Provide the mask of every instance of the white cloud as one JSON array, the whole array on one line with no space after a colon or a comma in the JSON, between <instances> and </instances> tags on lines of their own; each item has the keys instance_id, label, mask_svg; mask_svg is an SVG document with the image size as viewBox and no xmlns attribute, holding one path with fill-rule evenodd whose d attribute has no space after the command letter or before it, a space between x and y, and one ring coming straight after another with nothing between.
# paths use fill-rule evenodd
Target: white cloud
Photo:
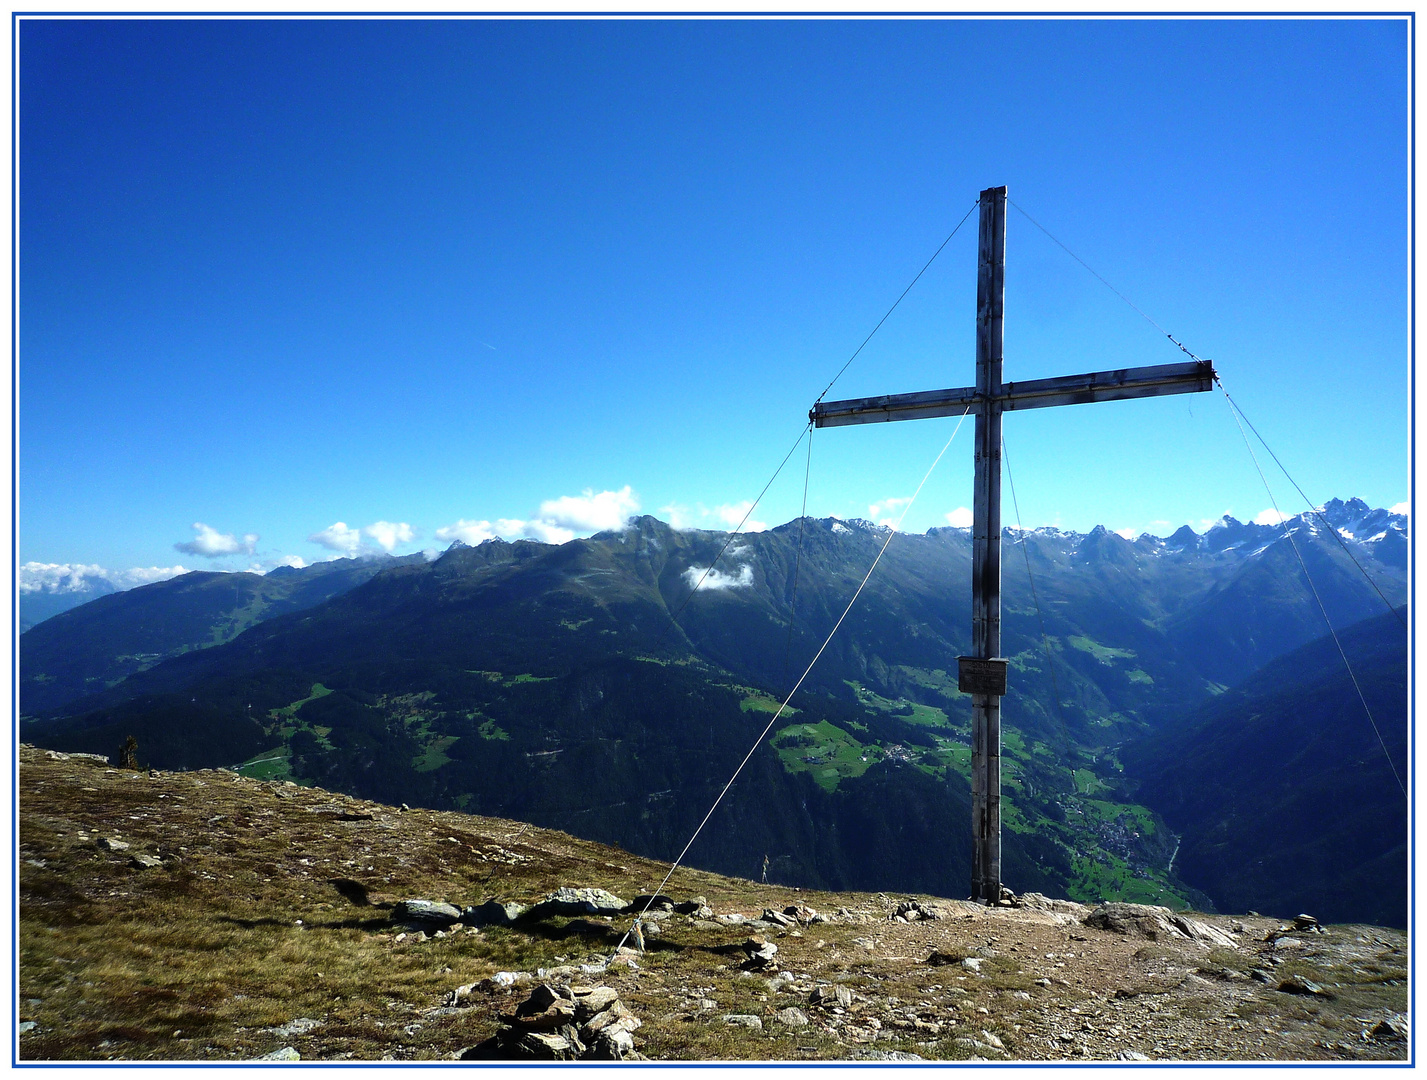
<instances>
[{"instance_id":1,"label":"white cloud","mask_svg":"<svg viewBox=\"0 0 1427 1080\"><path fill-rule=\"evenodd\" d=\"M56 564L31 561L19 566L16 585L21 593L75 593L92 591L95 580L102 580L120 590L167 579L189 572L187 568L180 565L172 567L136 567L125 570L112 571L96 564Z\"/></svg>"},{"instance_id":2,"label":"white cloud","mask_svg":"<svg viewBox=\"0 0 1427 1080\"><path fill-rule=\"evenodd\" d=\"M690 566L684 573L683 577L690 588L698 587L701 591L751 587L753 583L753 574L751 565L744 564L737 574L725 573L717 569L710 570L706 567Z\"/></svg>"},{"instance_id":3,"label":"white cloud","mask_svg":"<svg viewBox=\"0 0 1427 1080\"><path fill-rule=\"evenodd\" d=\"M32 561L18 567L17 588L22 593L44 592L53 593L81 592L93 587L84 579L91 577L107 578L107 572L99 565L73 564L55 564Z\"/></svg>"},{"instance_id":4,"label":"white cloud","mask_svg":"<svg viewBox=\"0 0 1427 1080\"><path fill-rule=\"evenodd\" d=\"M498 537L509 539L526 538L557 545L592 533L622 530L640 507L639 500L627 484L621 490L596 492L587 488L581 496L564 496L542 502L536 517L529 520L511 519L468 521L463 519L435 531L436 538L447 543L457 539L473 545Z\"/></svg>"},{"instance_id":5,"label":"white cloud","mask_svg":"<svg viewBox=\"0 0 1427 1080\"><path fill-rule=\"evenodd\" d=\"M1395 504L1388 508L1388 512L1395 515L1408 515L1410 511L1410 503L1405 501Z\"/></svg>"},{"instance_id":6,"label":"white cloud","mask_svg":"<svg viewBox=\"0 0 1427 1080\"><path fill-rule=\"evenodd\" d=\"M123 589L165 580L190 572L187 568L181 565L170 567L136 567L120 571L108 572L108 578L116 587Z\"/></svg>"},{"instance_id":7,"label":"white cloud","mask_svg":"<svg viewBox=\"0 0 1427 1080\"><path fill-rule=\"evenodd\" d=\"M738 503L721 505L715 508L713 514L731 528L737 528L743 521L743 531L751 533L765 531L768 527L766 523L754 519L750 517L744 522L745 515L749 515L755 503L750 500L744 500Z\"/></svg>"},{"instance_id":8,"label":"white cloud","mask_svg":"<svg viewBox=\"0 0 1427 1080\"><path fill-rule=\"evenodd\" d=\"M695 519L693 511L688 507L672 503L658 510L675 530L686 530L692 527ZM707 516L707 510L703 510L704 515Z\"/></svg>"},{"instance_id":9,"label":"white cloud","mask_svg":"<svg viewBox=\"0 0 1427 1080\"><path fill-rule=\"evenodd\" d=\"M397 546L410 543L415 539L415 533L410 524L379 521L362 528L362 533L371 538L388 554Z\"/></svg>"},{"instance_id":10,"label":"white cloud","mask_svg":"<svg viewBox=\"0 0 1427 1080\"><path fill-rule=\"evenodd\" d=\"M455 523L435 530L435 538L447 544L458 540L468 545L475 546L488 540L495 539L497 535L491 522L485 520L475 521L460 519Z\"/></svg>"},{"instance_id":11,"label":"white cloud","mask_svg":"<svg viewBox=\"0 0 1427 1080\"><path fill-rule=\"evenodd\" d=\"M905 509L913 500L909 497L891 497L876 503L870 504L868 508L868 516L877 524L889 527L895 527Z\"/></svg>"},{"instance_id":12,"label":"white cloud","mask_svg":"<svg viewBox=\"0 0 1427 1080\"><path fill-rule=\"evenodd\" d=\"M1287 516L1274 509L1270 508L1264 510L1254 517L1253 523L1259 525L1276 525L1291 519Z\"/></svg>"},{"instance_id":13,"label":"white cloud","mask_svg":"<svg viewBox=\"0 0 1427 1080\"><path fill-rule=\"evenodd\" d=\"M560 525L537 519L522 523L521 534L527 538L554 545L563 544L575 538L576 534L574 530Z\"/></svg>"},{"instance_id":14,"label":"white cloud","mask_svg":"<svg viewBox=\"0 0 1427 1080\"><path fill-rule=\"evenodd\" d=\"M325 548L353 556L361 547L361 530L347 526L344 522L340 521L308 537L309 541Z\"/></svg>"},{"instance_id":15,"label":"white cloud","mask_svg":"<svg viewBox=\"0 0 1427 1080\"><path fill-rule=\"evenodd\" d=\"M298 555L284 555L276 558L253 562L249 565L248 572L265 575L272 570L281 567L289 567L300 569L310 565L304 558Z\"/></svg>"},{"instance_id":16,"label":"white cloud","mask_svg":"<svg viewBox=\"0 0 1427 1080\"><path fill-rule=\"evenodd\" d=\"M974 522L974 515L971 509L964 507L958 507L944 516L948 524L957 528L971 528Z\"/></svg>"},{"instance_id":17,"label":"white cloud","mask_svg":"<svg viewBox=\"0 0 1427 1080\"><path fill-rule=\"evenodd\" d=\"M360 528L349 526L341 520L309 537L309 541L349 557L362 553L374 553L379 549L389 554L398 546L415 541L416 531L406 522L395 523L382 520ZM458 526L467 526L474 523L460 522Z\"/></svg>"},{"instance_id":18,"label":"white cloud","mask_svg":"<svg viewBox=\"0 0 1427 1080\"><path fill-rule=\"evenodd\" d=\"M1135 540L1139 535L1138 531L1132 528L1126 528L1116 531L1118 535L1127 540Z\"/></svg>"},{"instance_id":19,"label":"white cloud","mask_svg":"<svg viewBox=\"0 0 1427 1080\"><path fill-rule=\"evenodd\" d=\"M217 558L234 554L254 554L259 535L248 533L240 540L233 534L223 534L201 522L195 522L192 526L196 535L192 540L174 544L177 551L209 558Z\"/></svg>"},{"instance_id":20,"label":"white cloud","mask_svg":"<svg viewBox=\"0 0 1427 1080\"><path fill-rule=\"evenodd\" d=\"M575 534L622 530L630 518L639 511L640 503L627 484L622 490L596 493L587 488L581 496L565 496L543 502L540 507L538 522L547 528L565 529Z\"/></svg>"}]
</instances>

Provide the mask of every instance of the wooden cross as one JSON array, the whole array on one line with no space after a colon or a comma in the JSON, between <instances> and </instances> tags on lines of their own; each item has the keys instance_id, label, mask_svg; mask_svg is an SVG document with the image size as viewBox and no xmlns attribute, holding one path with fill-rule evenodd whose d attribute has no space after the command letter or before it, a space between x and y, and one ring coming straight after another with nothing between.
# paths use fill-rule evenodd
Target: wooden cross
<instances>
[{"instance_id":1,"label":"wooden cross","mask_svg":"<svg viewBox=\"0 0 1427 1080\"><path fill-rule=\"evenodd\" d=\"M972 656L959 658L959 689L973 697L972 763L973 899L995 905L1001 898L1000 796L1000 699L1006 692L1006 661L1000 657L1001 429L1003 411L1212 390L1215 374L1210 361L1196 361L1008 383L1002 382L1005 243L1007 188L999 187L980 192L980 213L975 386L814 404L808 417L817 428L975 413L974 496L972 593Z\"/></svg>"}]
</instances>

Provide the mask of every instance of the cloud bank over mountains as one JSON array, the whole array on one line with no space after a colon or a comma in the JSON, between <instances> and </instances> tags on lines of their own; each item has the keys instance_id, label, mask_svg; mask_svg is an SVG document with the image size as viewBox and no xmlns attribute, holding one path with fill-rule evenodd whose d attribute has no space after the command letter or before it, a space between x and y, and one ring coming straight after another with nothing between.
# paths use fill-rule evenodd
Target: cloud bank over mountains
<instances>
[{"instance_id":1,"label":"cloud bank over mountains","mask_svg":"<svg viewBox=\"0 0 1427 1080\"><path fill-rule=\"evenodd\" d=\"M751 499L735 503L719 505L711 509L699 502L692 508L682 504L672 503L661 508L659 512L675 529L682 530L705 528L732 530L742 525L741 532L752 533L766 531L769 527L767 523L753 518L751 514L754 505Z\"/></svg>"},{"instance_id":2,"label":"cloud bank over mountains","mask_svg":"<svg viewBox=\"0 0 1427 1080\"><path fill-rule=\"evenodd\" d=\"M374 553L378 549L389 554L396 548L416 541L417 533L409 523L381 520L360 528L350 527L344 522L338 521L308 537L309 541L347 558L365 553Z\"/></svg>"},{"instance_id":3,"label":"cloud bank over mountains","mask_svg":"<svg viewBox=\"0 0 1427 1080\"><path fill-rule=\"evenodd\" d=\"M639 497L628 484L616 490L585 489L582 493L543 500L529 519L460 519L431 532L442 547L458 540L473 546L494 539L512 540L527 539L559 545L576 538L623 529L642 509ZM175 577L193 569L184 565L135 567L113 571L95 563L28 561L17 568L17 592L32 598L70 596L73 604L97 596ZM173 544L175 550L214 562L244 555L247 566L213 565L211 570L241 570L263 574L280 567L302 568L317 560L279 551L257 552L258 533L225 533L203 522L192 522L193 538ZM382 520L358 527L339 520L307 537L308 541L330 553L323 558L334 559L392 554L419 541L423 531L407 522ZM754 503L745 501L715 505L670 503L657 512L675 528L729 531L740 527L747 533L766 531L768 524L754 517ZM736 565L706 571L700 566L688 572L703 579L702 589L718 590L748 588L752 583L751 568ZM868 506L869 519L880 526L894 526L910 499L890 496ZM959 506L943 515L947 524L962 529L972 526L972 510ZM1250 518L1255 525L1276 525L1293 517L1268 508ZM1222 519L1206 519L1188 524L1200 533L1220 523ZM1388 515L1409 515L1410 503L1402 502L1387 508ZM1150 522L1156 536L1174 531L1169 521ZM1126 539L1135 540L1143 530L1130 528L1114 530ZM435 558L439 551L433 547L426 551L427 558Z\"/></svg>"},{"instance_id":4,"label":"cloud bank over mountains","mask_svg":"<svg viewBox=\"0 0 1427 1080\"><path fill-rule=\"evenodd\" d=\"M189 572L182 564L171 567L137 567L124 570L109 570L99 565L46 563L31 561L18 566L16 587L20 593L74 593L95 591L96 582L105 582L117 591L168 579Z\"/></svg>"},{"instance_id":5,"label":"cloud bank over mountains","mask_svg":"<svg viewBox=\"0 0 1427 1080\"><path fill-rule=\"evenodd\" d=\"M621 530L640 509L640 504L630 485L616 491L608 490L597 493L588 488L579 496L564 496L542 502L537 513L531 519L461 520L435 530L435 538L446 543L460 541L473 546L492 539L531 539L554 544L561 544L577 537L601 532Z\"/></svg>"}]
</instances>

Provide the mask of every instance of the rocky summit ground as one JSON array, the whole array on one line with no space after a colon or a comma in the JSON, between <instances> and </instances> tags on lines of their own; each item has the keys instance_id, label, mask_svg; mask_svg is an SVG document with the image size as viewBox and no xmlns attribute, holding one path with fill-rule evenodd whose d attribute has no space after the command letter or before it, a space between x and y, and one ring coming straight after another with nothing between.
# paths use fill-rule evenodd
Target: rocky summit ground
<instances>
[{"instance_id":1,"label":"rocky summit ground","mask_svg":"<svg viewBox=\"0 0 1427 1080\"><path fill-rule=\"evenodd\" d=\"M250 780L225 771L170 773L117 769L98 759L20 747L19 1055L22 1060L429 1060L522 1055L680 1060L1407 1060L1407 941L1403 932L1361 925L1316 926L1312 919L1203 915L1121 905L1092 907L1030 895L998 908L925 896L810 892L683 869L650 901L668 866L519 822L388 807L312 788ZM640 909L643 951L617 948Z\"/></svg>"}]
</instances>

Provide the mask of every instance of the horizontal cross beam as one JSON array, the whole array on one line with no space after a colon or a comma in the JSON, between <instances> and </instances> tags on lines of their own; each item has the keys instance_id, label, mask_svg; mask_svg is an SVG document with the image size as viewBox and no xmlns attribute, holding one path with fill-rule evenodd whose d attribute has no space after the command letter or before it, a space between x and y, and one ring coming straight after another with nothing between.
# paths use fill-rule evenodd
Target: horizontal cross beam
<instances>
[{"instance_id":1,"label":"horizontal cross beam","mask_svg":"<svg viewBox=\"0 0 1427 1080\"><path fill-rule=\"evenodd\" d=\"M936 417L955 416L978 410L988 400L1006 411L1212 390L1215 373L1209 361L1192 361L1181 363L1105 371L1060 377L1004 383L1001 393L979 397L974 386L970 387L815 403L808 417L818 428Z\"/></svg>"}]
</instances>

